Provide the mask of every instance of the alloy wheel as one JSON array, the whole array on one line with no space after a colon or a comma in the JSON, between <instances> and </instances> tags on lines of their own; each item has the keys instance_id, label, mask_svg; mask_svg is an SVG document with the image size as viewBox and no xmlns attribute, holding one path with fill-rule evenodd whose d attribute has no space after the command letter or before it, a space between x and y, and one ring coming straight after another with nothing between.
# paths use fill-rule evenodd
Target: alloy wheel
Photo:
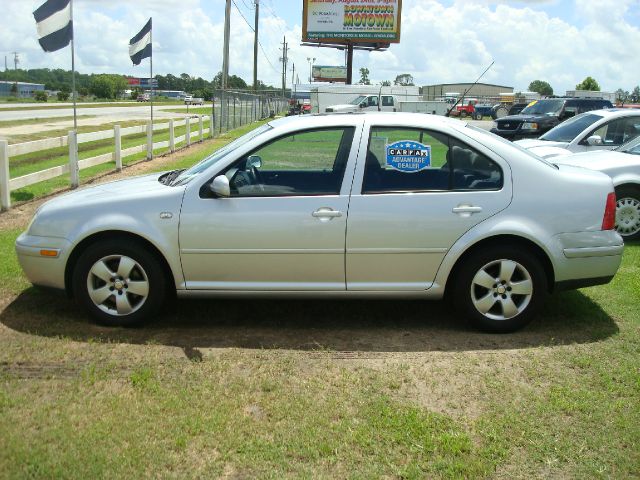
<instances>
[{"instance_id":1,"label":"alloy wheel","mask_svg":"<svg viewBox=\"0 0 640 480\"><path fill-rule=\"evenodd\" d=\"M514 317L523 312L529 304L533 295L533 282L530 274L524 266L515 261L507 259L499 259L488 263L479 269L472 279L470 291L472 302L479 313L492 320L506 320Z\"/></svg>"}]
</instances>

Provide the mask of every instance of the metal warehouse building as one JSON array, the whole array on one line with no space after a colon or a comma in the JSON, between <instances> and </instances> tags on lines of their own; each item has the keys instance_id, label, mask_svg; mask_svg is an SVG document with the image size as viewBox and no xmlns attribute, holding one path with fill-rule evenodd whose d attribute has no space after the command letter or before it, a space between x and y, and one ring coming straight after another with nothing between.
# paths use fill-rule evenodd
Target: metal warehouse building
<instances>
[{"instance_id":1,"label":"metal warehouse building","mask_svg":"<svg viewBox=\"0 0 640 480\"><path fill-rule=\"evenodd\" d=\"M449 84L441 84L422 86L422 94L424 100L434 100L448 93L457 93L461 95L469 88L471 87L466 97L474 97L478 98L489 97L498 97L502 93L513 93L513 87L489 84L481 83L474 84L470 83L451 83Z\"/></svg>"},{"instance_id":2,"label":"metal warehouse building","mask_svg":"<svg viewBox=\"0 0 640 480\"><path fill-rule=\"evenodd\" d=\"M29 83L23 82L0 81L0 96L5 97L12 96L16 96L12 91L14 85L18 86L17 87L17 96L25 98L26 97L32 97L35 91L45 91L44 84Z\"/></svg>"}]
</instances>

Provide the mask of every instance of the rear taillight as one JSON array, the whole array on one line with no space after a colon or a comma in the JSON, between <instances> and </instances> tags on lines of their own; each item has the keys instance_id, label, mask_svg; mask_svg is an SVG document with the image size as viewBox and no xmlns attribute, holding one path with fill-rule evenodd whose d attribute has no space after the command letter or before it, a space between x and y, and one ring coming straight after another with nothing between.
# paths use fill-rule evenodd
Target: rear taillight
<instances>
[{"instance_id":1,"label":"rear taillight","mask_svg":"<svg viewBox=\"0 0 640 480\"><path fill-rule=\"evenodd\" d=\"M614 192L608 194L606 202L605 210L602 223L602 230L610 230L614 229L615 225L616 203L616 196Z\"/></svg>"}]
</instances>

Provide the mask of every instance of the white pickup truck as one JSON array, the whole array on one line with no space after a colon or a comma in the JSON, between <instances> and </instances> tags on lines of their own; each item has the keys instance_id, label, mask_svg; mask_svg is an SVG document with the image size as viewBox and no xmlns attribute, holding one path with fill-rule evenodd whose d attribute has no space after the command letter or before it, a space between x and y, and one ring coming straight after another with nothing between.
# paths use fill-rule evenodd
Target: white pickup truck
<instances>
[{"instance_id":1,"label":"white pickup truck","mask_svg":"<svg viewBox=\"0 0 640 480\"><path fill-rule=\"evenodd\" d=\"M204 102L203 98L198 97L194 97L190 95L189 95L184 98L184 101L185 105L202 105L205 103Z\"/></svg>"},{"instance_id":2,"label":"white pickup truck","mask_svg":"<svg viewBox=\"0 0 640 480\"><path fill-rule=\"evenodd\" d=\"M396 111L396 107L397 101L393 95L362 95L357 97L347 104L333 105L326 107L325 112L328 113L342 113L362 111Z\"/></svg>"}]
</instances>

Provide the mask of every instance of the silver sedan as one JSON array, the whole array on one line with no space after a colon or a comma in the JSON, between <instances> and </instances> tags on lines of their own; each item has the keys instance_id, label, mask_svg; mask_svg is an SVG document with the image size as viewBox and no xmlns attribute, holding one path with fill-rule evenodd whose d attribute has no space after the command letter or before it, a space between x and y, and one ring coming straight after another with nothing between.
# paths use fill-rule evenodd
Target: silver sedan
<instances>
[{"instance_id":1,"label":"silver sedan","mask_svg":"<svg viewBox=\"0 0 640 480\"><path fill-rule=\"evenodd\" d=\"M18 238L15 246L23 269L34 284L64 289L75 297L97 321L109 325L133 325L158 313L168 292L183 297L256 296L451 299L458 313L482 329L495 332L514 331L530 322L549 292L610 282L620 264L624 242L614 229L615 201L611 179L602 173L570 166L556 166L502 139L461 121L421 114L378 113L290 117L263 125L221 149L189 169L144 176L83 189L49 201L38 210L27 231Z\"/></svg>"}]
</instances>

